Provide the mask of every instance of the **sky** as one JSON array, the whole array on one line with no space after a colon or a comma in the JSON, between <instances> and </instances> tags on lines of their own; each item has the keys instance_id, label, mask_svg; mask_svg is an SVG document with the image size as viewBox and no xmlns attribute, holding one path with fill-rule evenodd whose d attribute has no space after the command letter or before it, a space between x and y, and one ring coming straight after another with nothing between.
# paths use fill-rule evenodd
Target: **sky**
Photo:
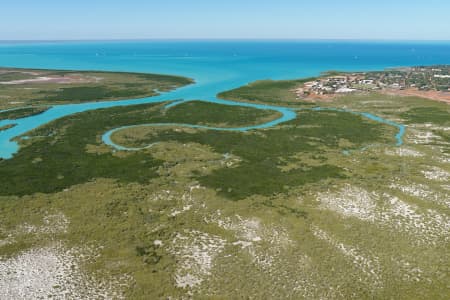
<instances>
[{"instance_id":1,"label":"sky","mask_svg":"<svg viewBox=\"0 0 450 300\"><path fill-rule=\"evenodd\" d=\"M73 40L96 39L354 39L395 40L450 40L450 0L307 0L134 0L0 0L0 40Z\"/></svg>"}]
</instances>

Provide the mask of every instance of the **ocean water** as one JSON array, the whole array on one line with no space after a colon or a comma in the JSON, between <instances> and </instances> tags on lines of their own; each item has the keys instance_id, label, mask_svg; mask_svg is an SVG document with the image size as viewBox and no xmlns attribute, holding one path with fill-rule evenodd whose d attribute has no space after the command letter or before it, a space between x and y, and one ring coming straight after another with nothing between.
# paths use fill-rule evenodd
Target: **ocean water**
<instances>
[{"instance_id":1,"label":"ocean water","mask_svg":"<svg viewBox=\"0 0 450 300\"><path fill-rule=\"evenodd\" d=\"M196 84L152 98L111 102L100 102L54 106L43 114L22 119L0 121L0 125L17 124L13 128L0 132L0 157L9 158L20 149L12 139L53 120L78 112L107 107L183 99L188 100L199 99L231 105L243 105L233 101L219 101L216 97L217 93L260 79L289 79L313 76L329 70L356 71L378 70L390 67L441 64L450 64L450 42L403 42L295 41L158 41L41 42L0 42L0 66L12 67L87 70L146 72L187 76L196 80ZM258 105L245 104L245 105L263 109L275 109L283 112L283 117L268 124L261 124L255 128L272 126L296 116L291 110L280 108Z\"/></svg>"},{"instance_id":2,"label":"ocean water","mask_svg":"<svg viewBox=\"0 0 450 300\"><path fill-rule=\"evenodd\" d=\"M342 70L346 71L377 70L389 67L438 64L450 63L450 42L421 43L417 42L350 42L328 41L138 41L116 42L90 42L0 43L0 66L87 70L126 71L147 72L182 75L196 79L198 84L192 91L194 97L210 97L222 91L259 79L288 79L312 76L328 70Z\"/></svg>"}]
</instances>

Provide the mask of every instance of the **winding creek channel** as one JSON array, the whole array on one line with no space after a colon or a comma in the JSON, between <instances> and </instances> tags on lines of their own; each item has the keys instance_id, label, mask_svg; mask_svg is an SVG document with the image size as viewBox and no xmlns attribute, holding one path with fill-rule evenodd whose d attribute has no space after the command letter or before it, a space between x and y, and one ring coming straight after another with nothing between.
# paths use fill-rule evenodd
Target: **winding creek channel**
<instances>
[{"instance_id":1,"label":"winding creek channel","mask_svg":"<svg viewBox=\"0 0 450 300\"><path fill-rule=\"evenodd\" d=\"M0 127L15 125L0 132L0 158L9 159L19 151L19 145L15 138L25 135L28 132L54 120L74 114L97 109L143 104L168 102L166 109L185 102L189 100L171 100L177 99L188 90L193 89L194 86L181 88L177 90L165 93L158 96L139 99L113 101L93 102L77 104L57 105L51 107L46 111L39 114L13 120L6 119L0 121ZM227 128L203 126L194 124L165 123L151 124L137 124L133 126L120 127L106 132L102 137L103 142L119 150L140 150L148 147L138 148L128 148L114 143L111 139L112 134L122 129L138 126L173 126L197 128L226 131L245 131L269 128L288 121L295 119L297 115L294 108L252 103L218 99L215 97L208 100L200 100L202 101L225 105L245 107L266 110L272 110L281 113L281 117L271 121L251 126L232 128ZM403 136L405 132L405 126L368 113L364 113L345 111L357 114L375 121L397 127L398 131L396 137L397 145L401 145L403 141ZM317 107L312 110L329 110L342 111L344 110Z\"/></svg>"}]
</instances>

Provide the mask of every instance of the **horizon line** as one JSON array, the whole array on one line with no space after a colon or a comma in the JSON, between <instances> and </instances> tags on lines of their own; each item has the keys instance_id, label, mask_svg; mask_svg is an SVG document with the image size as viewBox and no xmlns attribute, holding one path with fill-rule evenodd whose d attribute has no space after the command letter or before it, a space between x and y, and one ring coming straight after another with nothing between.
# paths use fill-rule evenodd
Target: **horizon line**
<instances>
[{"instance_id":1,"label":"horizon line","mask_svg":"<svg viewBox=\"0 0 450 300\"><path fill-rule=\"evenodd\" d=\"M352 42L450 42L450 39L402 39L404 38L397 39L389 38L383 39L373 38L231 38L176 38L169 37L171 38L103 38L69 39L0 39L0 43L17 42L94 42L98 41L102 42L132 41L323 41Z\"/></svg>"}]
</instances>

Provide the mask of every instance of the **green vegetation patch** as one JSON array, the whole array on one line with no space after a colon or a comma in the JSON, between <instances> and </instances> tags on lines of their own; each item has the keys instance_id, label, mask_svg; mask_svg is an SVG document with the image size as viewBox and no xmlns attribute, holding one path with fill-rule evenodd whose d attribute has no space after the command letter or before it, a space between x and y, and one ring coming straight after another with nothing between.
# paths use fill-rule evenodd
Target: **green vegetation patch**
<instances>
[{"instance_id":1,"label":"green vegetation patch","mask_svg":"<svg viewBox=\"0 0 450 300\"><path fill-rule=\"evenodd\" d=\"M353 148L357 149L368 143L385 143L391 139L383 136L383 126L371 123L359 117L346 113L312 112L299 113L298 119L287 123L283 128L266 130L263 135L253 134L242 135L237 144L230 141L237 138L228 133L217 139L212 146L219 152L227 150L231 153L243 158L243 162L236 168L227 168L216 170L213 174L199 179L203 184L219 189L220 193L232 199L241 199L255 194L268 195L285 191L290 188L316 182L330 178L341 178L346 177L342 169L330 164L312 165L306 164L301 168L283 172L282 167L285 163L279 158L285 158L298 153L302 153L306 156L310 154L320 154L332 149L340 149L339 140L346 139L351 143ZM232 149L225 147L226 143L233 145Z\"/></svg>"},{"instance_id":2,"label":"green vegetation patch","mask_svg":"<svg viewBox=\"0 0 450 300\"><path fill-rule=\"evenodd\" d=\"M268 80L257 81L235 89L218 94L218 98L241 101L256 102L281 105L298 104L306 104L299 101L293 89L300 87L303 83L313 80L309 78L308 79L292 80L284 80L280 81Z\"/></svg>"},{"instance_id":3,"label":"green vegetation patch","mask_svg":"<svg viewBox=\"0 0 450 300\"><path fill-rule=\"evenodd\" d=\"M8 125L0 126L0 132L14 127L17 125L15 124L10 124Z\"/></svg>"},{"instance_id":4,"label":"green vegetation patch","mask_svg":"<svg viewBox=\"0 0 450 300\"><path fill-rule=\"evenodd\" d=\"M248 126L255 125L273 120L282 116L282 114L278 112L269 110L263 110L246 107L236 106L218 105L200 101L191 101L176 106L167 111L164 117L173 120L180 120L179 123L196 124L208 125L209 124L220 124L224 127ZM162 117L160 121L164 121Z\"/></svg>"},{"instance_id":5,"label":"green vegetation patch","mask_svg":"<svg viewBox=\"0 0 450 300\"><path fill-rule=\"evenodd\" d=\"M31 140L25 142L30 144L22 148L12 159L1 161L0 175L3 179L0 184L0 190L2 195L21 195L39 192L49 193L59 191L75 184L82 183L98 177L118 178L124 181L146 181L156 176L155 168L159 165L158 161L142 152L136 152L126 158L118 158L109 153L98 154L86 153L86 145L99 143L99 136L106 131L120 125L130 125L140 121L144 121L148 114L156 109L156 105L146 105L87 112L57 120L34 131L29 135Z\"/></svg>"},{"instance_id":6,"label":"green vegetation patch","mask_svg":"<svg viewBox=\"0 0 450 300\"><path fill-rule=\"evenodd\" d=\"M24 108L16 109L0 112L0 120L10 119L12 120L22 118L39 114L47 110L49 108L45 107L26 107Z\"/></svg>"},{"instance_id":7,"label":"green vegetation patch","mask_svg":"<svg viewBox=\"0 0 450 300\"><path fill-rule=\"evenodd\" d=\"M6 72L6 71L3 73L0 72L0 82L5 82L17 80L22 80L36 78L33 75L25 73L18 71L12 71Z\"/></svg>"},{"instance_id":8,"label":"green vegetation patch","mask_svg":"<svg viewBox=\"0 0 450 300\"><path fill-rule=\"evenodd\" d=\"M273 117L274 113L262 110L246 109L239 107L226 107L209 103L193 102L176 107L168 111L161 110L162 106L154 104L112 108L81 113L52 122L28 134L31 140L23 141L24 147L11 159L0 162L1 168L0 173L2 178L0 191L1 195L21 195L42 192L48 193L58 191L75 184L82 183L98 177L115 178L128 182L146 182L157 175L156 171L162 162L143 152L130 152L127 156L120 158L112 155L111 151L101 151L94 153L85 149L89 146L101 144L100 138L103 133L117 127L149 122L153 123L168 122L193 123L204 122L203 117L209 112L218 117L218 122L213 123L213 118L206 119L207 125L218 126L224 123L230 126L237 126L244 123L259 122L261 118Z\"/></svg>"},{"instance_id":9,"label":"green vegetation patch","mask_svg":"<svg viewBox=\"0 0 450 300\"><path fill-rule=\"evenodd\" d=\"M442 125L450 124L450 108L448 109L441 108L435 107L417 107L409 110L401 114L402 118L406 119L408 123L416 123L420 124L427 123L432 123Z\"/></svg>"},{"instance_id":10,"label":"green vegetation patch","mask_svg":"<svg viewBox=\"0 0 450 300\"><path fill-rule=\"evenodd\" d=\"M53 93L49 93L44 91L39 93L47 95L39 100L43 100L55 102L60 101L81 101L85 102L99 100L107 100L121 98L129 98L138 97L144 95L149 92L144 89L112 89L106 86L97 86L93 87L78 87L62 88Z\"/></svg>"},{"instance_id":11,"label":"green vegetation patch","mask_svg":"<svg viewBox=\"0 0 450 300\"><path fill-rule=\"evenodd\" d=\"M142 147L158 142L175 140L184 143L194 142L212 147L218 153L229 153L243 159L237 166L215 170L210 174L197 177L201 184L215 189L221 194L233 200L239 200L255 194L264 195L269 195L282 192L290 188L316 182L330 178L341 178L346 177L342 169L326 163L315 165L305 163L302 167L283 172L283 166L291 160L298 160L290 157L301 152L305 155L326 153L327 150L343 149L359 149L368 144L393 143L392 128L369 121L350 113L321 111L317 112L309 111L300 112L297 119L286 123L282 127L245 133L201 130L191 131L180 130L176 131L171 128L158 129L157 133L150 127L147 135L139 135L139 145L133 144L123 146ZM133 142L133 129L124 129L122 135L126 135ZM347 141L345 148L342 144L343 139Z\"/></svg>"},{"instance_id":12,"label":"green vegetation patch","mask_svg":"<svg viewBox=\"0 0 450 300\"><path fill-rule=\"evenodd\" d=\"M119 157L108 151L87 151L88 145L101 145L100 136L110 129L142 123L202 123L212 126L226 125L231 126L253 123L257 124L271 115L271 111L255 110L250 113L249 109L231 106L227 107L210 103L192 102L177 106L167 111L161 109L161 105L143 105L113 108L81 113L55 121L28 134L31 139L23 142L25 146L11 159L1 162L0 176L5 179L0 182L1 195L21 195L39 192L53 192L100 177L118 179L125 182L137 182L144 183L157 176L157 170L163 163L144 151L131 152ZM286 123L283 127L249 133L196 130L189 132L166 129L139 141L145 145L161 141L176 141L182 143L196 143L209 146L215 151L223 154L228 153L240 157L242 161L237 167L219 169L206 176L199 173L196 178L203 184L214 188L231 199L241 199L256 193L265 195L281 192L289 186L296 186L318 181L328 178L339 178L343 176L341 169L331 165L309 165L286 172L281 169L284 163L280 158L299 153L319 153L329 148L339 147L341 139L346 139L355 150L368 143L377 143L390 142L392 137L386 137L386 127L351 114L338 112L305 112L299 113L299 119ZM210 118L203 119L207 113L212 113ZM217 120L213 122L215 115Z\"/></svg>"}]
</instances>

